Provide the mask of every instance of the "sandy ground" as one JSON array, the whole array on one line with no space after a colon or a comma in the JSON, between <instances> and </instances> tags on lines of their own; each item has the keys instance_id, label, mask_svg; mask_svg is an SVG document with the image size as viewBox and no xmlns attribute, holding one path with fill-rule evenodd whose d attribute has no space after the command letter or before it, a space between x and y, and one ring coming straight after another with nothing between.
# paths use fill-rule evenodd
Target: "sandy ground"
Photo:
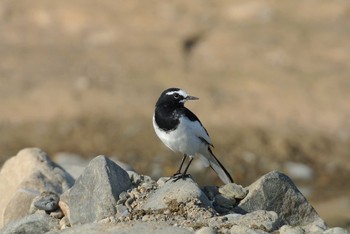
<instances>
[{"instance_id":1,"label":"sandy ground","mask_svg":"<svg viewBox=\"0 0 350 234\"><path fill-rule=\"evenodd\" d=\"M112 155L134 166L138 171L157 176L173 173L180 158L164 148L153 133L151 118L155 102L162 90L169 87L182 87L201 100L187 104L201 119L212 137L217 155L237 180L246 185L270 170L286 171L285 162L298 162L312 169L312 177L297 182L321 214L332 225L349 226L350 217L338 207L349 207L350 145L350 81L349 76L350 46L349 35L350 5L348 1L342 0L320 2L311 0L282 2L278 1L178 1L174 3L153 0L149 1L46 1L42 0L22 1L5 0L0 2L0 163L24 147L31 146L41 147L52 155L61 151L77 153L89 157L101 154ZM203 184L217 181L214 174L192 168L195 175Z\"/></svg>"}]
</instances>

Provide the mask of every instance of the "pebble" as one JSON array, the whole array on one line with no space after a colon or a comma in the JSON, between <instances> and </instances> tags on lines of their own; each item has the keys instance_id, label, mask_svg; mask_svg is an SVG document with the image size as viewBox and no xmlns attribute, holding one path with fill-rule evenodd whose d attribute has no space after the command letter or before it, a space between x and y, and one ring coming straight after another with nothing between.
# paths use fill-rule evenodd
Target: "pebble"
<instances>
[{"instance_id":1,"label":"pebble","mask_svg":"<svg viewBox=\"0 0 350 234\"><path fill-rule=\"evenodd\" d=\"M160 187L164 186L167 181L168 181L170 177L162 177L158 179L156 183L157 183L158 187Z\"/></svg>"},{"instance_id":2,"label":"pebble","mask_svg":"<svg viewBox=\"0 0 350 234\"><path fill-rule=\"evenodd\" d=\"M242 216L242 214L231 213L224 216L225 217L226 217L228 222L234 222L232 221L236 220Z\"/></svg>"},{"instance_id":3,"label":"pebble","mask_svg":"<svg viewBox=\"0 0 350 234\"><path fill-rule=\"evenodd\" d=\"M335 228L331 228L323 232L323 234L349 234L350 232L349 232L345 229L338 227L333 227Z\"/></svg>"},{"instance_id":4,"label":"pebble","mask_svg":"<svg viewBox=\"0 0 350 234\"><path fill-rule=\"evenodd\" d=\"M143 181L146 183L152 183L153 181L151 177L146 175L143 175Z\"/></svg>"},{"instance_id":5,"label":"pebble","mask_svg":"<svg viewBox=\"0 0 350 234\"><path fill-rule=\"evenodd\" d=\"M122 204L124 204L129 197L130 197L128 193L124 191L120 193L119 196L119 200L117 201L117 205Z\"/></svg>"},{"instance_id":6,"label":"pebble","mask_svg":"<svg viewBox=\"0 0 350 234\"><path fill-rule=\"evenodd\" d=\"M37 209L44 210L49 212L57 210L58 207L59 197L56 193L47 191L46 191L44 192L43 192L33 200L33 203L34 205Z\"/></svg>"},{"instance_id":7,"label":"pebble","mask_svg":"<svg viewBox=\"0 0 350 234\"><path fill-rule=\"evenodd\" d=\"M150 216L149 215L145 215L142 217L142 221L145 222L149 221L150 220Z\"/></svg>"},{"instance_id":8,"label":"pebble","mask_svg":"<svg viewBox=\"0 0 350 234\"><path fill-rule=\"evenodd\" d=\"M229 183L219 188L219 191L224 197L228 198L232 198L241 200L246 197L247 193L248 195L248 190L244 188L240 185L238 185L234 183Z\"/></svg>"},{"instance_id":9,"label":"pebble","mask_svg":"<svg viewBox=\"0 0 350 234\"><path fill-rule=\"evenodd\" d=\"M59 201L59 204L58 204L60 208L60 209L63 213L65 217L69 217L70 215L70 211L69 207L67 203L62 201Z\"/></svg>"},{"instance_id":10,"label":"pebble","mask_svg":"<svg viewBox=\"0 0 350 234\"><path fill-rule=\"evenodd\" d=\"M215 200L214 204L214 208L216 206L220 206L224 208L229 209L233 208L233 207L236 203L236 202L235 198L228 198L220 194L219 194L215 196L214 200Z\"/></svg>"},{"instance_id":11,"label":"pebble","mask_svg":"<svg viewBox=\"0 0 350 234\"><path fill-rule=\"evenodd\" d=\"M314 233L318 234L319 233L323 233L326 228L326 227L321 225L320 227L319 223L315 222L313 223L312 223L303 228L305 231L305 233Z\"/></svg>"},{"instance_id":12,"label":"pebble","mask_svg":"<svg viewBox=\"0 0 350 234\"><path fill-rule=\"evenodd\" d=\"M61 219L64 215L61 209L58 209L50 213L50 216L57 219Z\"/></svg>"},{"instance_id":13,"label":"pebble","mask_svg":"<svg viewBox=\"0 0 350 234\"><path fill-rule=\"evenodd\" d=\"M216 234L217 232L214 228L210 227L203 227L201 228L194 233L196 234Z\"/></svg>"},{"instance_id":14,"label":"pebble","mask_svg":"<svg viewBox=\"0 0 350 234\"><path fill-rule=\"evenodd\" d=\"M141 181L141 175L140 175L134 171L127 171L128 174L131 181L134 185L138 185Z\"/></svg>"},{"instance_id":15,"label":"pebble","mask_svg":"<svg viewBox=\"0 0 350 234\"><path fill-rule=\"evenodd\" d=\"M121 204L117 204L119 205L116 205L117 213L122 214L128 211L128 209L125 205Z\"/></svg>"},{"instance_id":16,"label":"pebble","mask_svg":"<svg viewBox=\"0 0 350 234\"><path fill-rule=\"evenodd\" d=\"M294 227L287 225L282 226L279 230L279 234L304 234L304 230L300 227L298 226Z\"/></svg>"},{"instance_id":17,"label":"pebble","mask_svg":"<svg viewBox=\"0 0 350 234\"><path fill-rule=\"evenodd\" d=\"M168 209L165 209L163 213L166 215L168 215L172 212Z\"/></svg>"},{"instance_id":18,"label":"pebble","mask_svg":"<svg viewBox=\"0 0 350 234\"><path fill-rule=\"evenodd\" d=\"M152 189L153 188L153 184L149 182L144 182L146 183L142 183L141 188L147 189L145 190L148 191Z\"/></svg>"},{"instance_id":19,"label":"pebble","mask_svg":"<svg viewBox=\"0 0 350 234\"><path fill-rule=\"evenodd\" d=\"M61 230L66 228L71 227L69 220L67 216L64 216L59 222L60 228Z\"/></svg>"},{"instance_id":20,"label":"pebble","mask_svg":"<svg viewBox=\"0 0 350 234\"><path fill-rule=\"evenodd\" d=\"M131 197L127 199L125 203L125 206L130 210L132 210L133 207L132 204L135 200L135 198Z\"/></svg>"},{"instance_id":21,"label":"pebble","mask_svg":"<svg viewBox=\"0 0 350 234\"><path fill-rule=\"evenodd\" d=\"M267 232L260 230L256 230L249 228L245 226L234 225L231 229L231 234L267 234Z\"/></svg>"}]
</instances>

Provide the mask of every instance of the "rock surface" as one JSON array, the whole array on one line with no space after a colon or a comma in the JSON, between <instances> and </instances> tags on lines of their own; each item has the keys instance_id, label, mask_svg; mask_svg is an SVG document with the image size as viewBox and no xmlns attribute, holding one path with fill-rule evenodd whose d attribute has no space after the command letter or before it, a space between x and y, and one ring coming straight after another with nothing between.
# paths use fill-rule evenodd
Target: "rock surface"
<instances>
[{"instance_id":1,"label":"rock surface","mask_svg":"<svg viewBox=\"0 0 350 234\"><path fill-rule=\"evenodd\" d=\"M167 178L161 178L156 182L146 175L141 175L136 172L126 171L109 159L103 156L96 156L86 167L73 186L58 198L59 194L70 186L66 182L66 186L59 184L58 189L46 189L55 188L56 184L42 185L42 176L33 177L31 173L26 174L33 184L39 184L38 188L45 188L44 191L34 190L30 196L25 196L19 191L15 191L16 199L12 199L6 206L9 211L16 212L23 207L23 217L19 216L5 226L0 233L44 233L48 232L52 234L65 233L125 233L129 234L138 233L181 233L212 234L216 233L285 234L304 234L309 233L332 234L339 234L348 233L345 229L339 228L327 229L323 221L287 176L278 172L272 172L265 175L247 188L232 183L220 187L214 186L207 186L202 189L191 179L174 181ZM35 148L34 152L44 154L43 162L51 162L43 152ZM22 164L27 164L26 160L32 161L32 157L24 158ZM16 167L12 167L14 176L19 174ZM7 183L2 183L1 188L6 191ZM58 165L54 170L62 171ZM30 205L32 214L27 213ZM38 163L33 169L42 164ZM26 177L21 180L27 181Z\"/></svg>"},{"instance_id":2,"label":"rock surface","mask_svg":"<svg viewBox=\"0 0 350 234\"><path fill-rule=\"evenodd\" d=\"M140 221L138 222L132 222L128 224L120 224L116 225L106 224L90 224L80 225L60 231L52 231L47 234L60 234L58 233L67 234L82 234L80 233L89 234L103 233L106 234L112 234L116 233L121 234L141 234L139 233L146 234L172 234L176 233L181 234L192 234L193 232L180 227L172 226L167 225L159 223L145 223Z\"/></svg>"},{"instance_id":3,"label":"rock surface","mask_svg":"<svg viewBox=\"0 0 350 234\"><path fill-rule=\"evenodd\" d=\"M33 199L42 192L47 191L60 194L70 188L74 183L74 179L58 165L51 161L48 155L40 149L36 148L27 148L22 150L15 156L6 161L1 169L0 174L0 228L9 222L25 216L29 214L29 210Z\"/></svg>"},{"instance_id":4,"label":"rock surface","mask_svg":"<svg viewBox=\"0 0 350 234\"><path fill-rule=\"evenodd\" d=\"M40 210L44 210L49 212L57 210L59 201L59 196L55 193L46 191L42 193L33 200L33 203L34 207Z\"/></svg>"},{"instance_id":5,"label":"rock surface","mask_svg":"<svg viewBox=\"0 0 350 234\"><path fill-rule=\"evenodd\" d=\"M93 159L85 169L81 176L77 180L73 187L66 192L61 198L62 202L66 202L69 208L69 220L72 225L88 223L100 220L115 214L116 212L116 204L120 194L131 187L131 182L128 173L115 163L104 156L98 156Z\"/></svg>"},{"instance_id":6,"label":"rock surface","mask_svg":"<svg viewBox=\"0 0 350 234\"><path fill-rule=\"evenodd\" d=\"M179 180L175 182L170 180L154 193L150 195L150 196L146 201L143 207L145 209L154 209L152 210L165 208L167 207L167 203L174 199L179 203L186 202L191 199L197 199L201 202L204 207L211 207L211 204L209 200L206 196L198 186L192 179L188 178L185 180Z\"/></svg>"},{"instance_id":7,"label":"rock surface","mask_svg":"<svg viewBox=\"0 0 350 234\"><path fill-rule=\"evenodd\" d=\"M58 219L55 219L46 214L34 214L27 216L19 220L11 222L3 229L1 233L4 234L12 234L16 233L31 234L36 234L45 233L51 230L59 230L59 228Z\"/></svg>"},{"instance_id":8,"label":"rock surface","mask_svg":"<svg viewBox=\"0 0 350 234\"><path fill-rule=\"evenodd\" d=\"M248 187L249 193L240 203L235 209L236 212L243 213L247 213L259 210L275 211L283 223L293 226L303 226L311 223L315 223L326 228L324 223L315 210L307 201L306 199L297 188L289 177L279 172L274 171L265 175Z\"/></svg>"},{"instance_id":9,"label":"rock surface","mask_svg":"<svg viewBox=\"0 0 350 234\"><path fill-rule=\"evenodd\" d=\"M243 226L252 229L256 229L262 231L271 232L278 229L280 226L280 219L279 221L278 216L275 212L271 211L258 210L241 216L233 216L227 215L228 221L233 224L239 226Z\"/></svg>"}]
</instances>

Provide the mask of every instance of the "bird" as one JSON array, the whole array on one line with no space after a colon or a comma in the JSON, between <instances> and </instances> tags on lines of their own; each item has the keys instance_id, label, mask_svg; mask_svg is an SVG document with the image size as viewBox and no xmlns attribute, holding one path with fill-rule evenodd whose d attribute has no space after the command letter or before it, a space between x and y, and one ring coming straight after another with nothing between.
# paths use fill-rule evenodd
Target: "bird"
<instances>
[{"instance_id":1,"label":"bird","mask_svg":"<svg viewBox=\"0 0 350 234\"><path fill-rule=\"evenodd\" d=\"M211 140L207 131L199 119L194 113L184 106L185 102L192 100L197 100L200 98L188 95L185 90L178 88L168 88L162 92L155 105L155 110L153 116L153 126L156 134L163 143L171 150L178 153L182 153L183 157L179 168L171 178L173 178L175 182L181 178L185 179L190 176L187 171L195 156L198 155L202 160L207 168L209 166L215 171L224 184L233 183L233 179L221 163L213 153L212 150L213 145ZM181 172L186 158L189 158L189 161L183 172Z\"/></svg>"}]
</instances>

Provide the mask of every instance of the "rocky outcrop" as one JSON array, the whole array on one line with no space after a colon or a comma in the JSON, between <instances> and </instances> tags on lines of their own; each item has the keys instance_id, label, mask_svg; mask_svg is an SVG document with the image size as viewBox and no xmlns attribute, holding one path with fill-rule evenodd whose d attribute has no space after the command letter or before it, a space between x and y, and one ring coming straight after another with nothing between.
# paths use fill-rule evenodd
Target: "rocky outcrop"
<instances>
[{"instance_id":1,"label":"rocky outcrop","mask_svg":"<svg viewBox=\"0 0 350 234\"><path fill-rule=\"evenodd\" d=\"M143 206L143 209L150 209L154 210L158 209L167 208L167 204L173 200L176 200L176 202L181 203L187 202L188 200L195 199L201 202L204 207L211 207L211 203L207 197L193 180L189 178L190 179L184 180L180 180L173 182L170 180L163 186L158 189L148 197Z\"/></svg>"},{"instance_id":2,"label":"rocky outcrop","mask_svg":"<svg viewBox=\"0 0 350 234\"><path fill-rule=\"evenodd\" d=\"M0 210L16 214L6 224L0 232L5 233L49 233L53 234L64 233L126 233L130 234L143 233L195 233L199 234L230 233L261 233L299 234L310 233L338 234L348 233L344 228L328 228L312 206L308 202L288 176L278 172L271 172L263 176L251 185L245 188L240 185L232 183L220 187L214 186L207 186L201 189L191 178L175 181L168 178L161 178L157 181L152 180L149 176L139 174L133 171L126 171L105 156L100 156L93 158L74 183L72 179L62 168L51 162L45 153L38 149L25 149L5 163L1 171L1 194L5 194L7 190L12 192L5 195L7 203L3 197ZM23 196L21 189L30 189L34 192L30 196ZM13 186L9 182L14 175L17 185ZM32 176L40 174L46 176Z\"/></svg>"},{"instance_id":3,"label":"rocky outcrop","mask_svg":"<svg viewBox=\"0 0 350 234\"><path fill-rule=\"evenodd\" d=\"M45 152L37 148L27 148L22 150L15 156L6 161L1 169L0 174L0 228L7 224L8 222L19 219L30 214L30 209L33 199L45 191L60 194L70 188L74 183L74 179L62 168L53 162Z\"/></svg>"},{"instance_id":4,"label":"rocky outcrop","mask_svg":"<svg viewBox=\"0 0 350 234\"><path fill-rule=\"evenodd\" d=\"M275 211L283 223L293 226L304 226L312 223L316 224L325 229L326 227L324 223L315 210L297 188L289 177L277 171L273 171L265 175L248 187L249 193L237 206L234 210L239 213L247 213L259 210Z\"/></svg>"},{"instance_id":5,"label":"rocky outcrop","mask_svg":"<svg viewBox=\"0 0 350 234\"><path fill-rule=\"evenodd\" d=\"M121 193L131 187L131 182L128 173L115 163L104 156L98 156L92 160L77 180L72 188L62 195L61 202L66 203L69 209L68 218L71 225L88 223L98 221L113 215L116 213L116 203Z\"/></svg>"}]
</instances>

